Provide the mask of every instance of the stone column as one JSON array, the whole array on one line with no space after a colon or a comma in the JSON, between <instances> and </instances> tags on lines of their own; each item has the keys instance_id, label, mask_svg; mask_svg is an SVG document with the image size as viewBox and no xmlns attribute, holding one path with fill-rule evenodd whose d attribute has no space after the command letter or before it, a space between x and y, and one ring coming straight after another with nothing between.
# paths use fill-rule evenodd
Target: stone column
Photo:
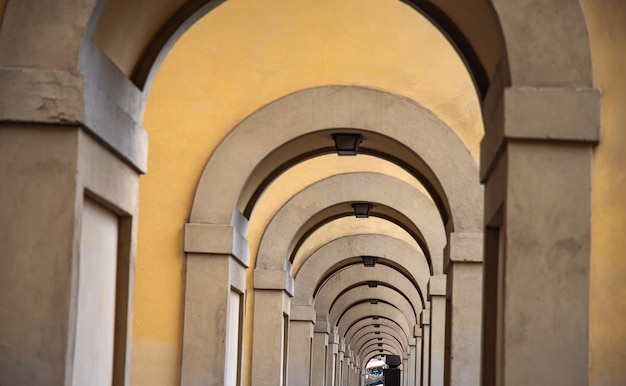
<instances>
[{"instance_id":1,"label":"stone column","mask_svg":"<svg viewBox=\"0 0 626 386\"><path fill-rule=\"evenodd\" d=\"M414 377L414 385L421 385L422 359L422 330L419 324L414 326L415 348L415 359L414 364L415 368Z\"/></svg>"},{"instance_id":2,"label":"stone column","mask_svg":"<svg viewBox=\"0 0 626 386\"><path fill-rule=\"evenodd\" d=\"M40 113L52 119L66 117L63 121L79 121L69 110L55 117L57 107L82 109L83 78L79 74L33 70L11 73L0 69L0 84L6 98L0 101L0 262L0 383L10 385L52 384L69 385L85 382L96 385L128 382L128 367L131 342L132 312L139 178L143 166L122 158L85 131L82 126L40 121ZM26 82L33 98L32 103L25 103L10 88ZM11 114L25 114L23 123L11 124ZM134 130L129 129L127 141L133 140ZM33 75L33 85L27 78ZM112 117L112 124L120 123Z\"/></svg>"},{"instance_id":3,"label":"stone column","mask_svg":"<svg viewBox=\"0 0 626 386\"><path fill-rule=\"evenodd\" d=\"M292 304L291 309L289 331L289 340L288 363L289 363L288 374L289 385L297 386L302 385L309 385L310 381L311 344L313 335L313 329L315 318L315 311L313 307L307 306L293 306Z\"/></svg>"},{"instance_id":4,"label":"stone column","mask_svg":"<svg viewBox=\"0 0 626 386\"><path fill-rule=\"evenodd\" d=\"M481 179L486 184L485 215L486 234L485 251L484 326L482 384L529 385L565 385L586 384L589 379L589 297L592 148L599 138L600 108L600 94L597 90L581 88L543 88L522 87L505 89L492 115L505 117L486 129L492 133L482 142Z\"/></svg>"},{"instance_id":5,"label":"stone column","mask_svg":"<svg viewBox=\"0 0 626 386\"><path fill-rule=\"evenodd\" d=\"M447 276L447 291L448 303L446 325L446 343L445 384L457 386L478 386L480 382L480 367L481 345L483 267L483 233L452 233L445 254L446 261L445 268Z\"/></svg>"},{"instance_id":6,"label":"stone column","mask_svg":"<svg viewBox=\"0 0 626 386\"><path fill-rule=\"evenodd\" d=\"M420 318L420 322L422 330L422 352L421 359L422 357L421 368L421 378L420 386L429 386L429 375L430 365L429 361L430 357L430 309L423 309Z\"/></svg>"},{"instance_id":7,"label":"stone column","mask_svg":"<svg viewBox=\"0 0 626 386\"><path fill-rule=\"evenodd\" d=\"M344 354L344 358L342 372L342 385L348 386L350 385L349 380L350 380L351 364L350 349L346 347L346 350Z\"/></svg>"},{"instance_id":8,"label":"stone column","mask_svg":"<svg viewBox=\"0 0 626 386\"><path fill-rule=\"evenodd\" d=\"M429 386L443 386L444 370L445 344L446 318L445 319L446 309L446 275L438 275L436 276L431 276L428 287L428 295L431 306L430 341L430 357Z\"/></svg>"},{"instance_id":9,"label":"stone column","mask_svg":"<svg viewBox=\"0 0 626 386\"><path fill-rule=\"evenodd\" d=\"M407 385L411 386L415 386L418 382L417 373L419 358L417 348L420 341L414 337L409 341L409 357L406 369L406 373Z\"/></svg>"},{"instance_id":10,"label":"stone column","mask_svg":"<svg viewBox=\"0 0 626 386\"><path fill-rule=\"evenodd\" d=\"M230 293L235 289L240 294L245 293L245 273L248 263L248 244L244 237L233 227L207 224L190 223L185 226L185 250L187 254L185 308L182 357L181 385L186 386L227 384L236 381L238 368L233 375L226 372L227 363L238 362L241 354L241 345L238 328L241 320L232 320L231 314L243 318L238 309L243 302L243 296L240 295L239 304L231 304L234 300ZM217 313L225 314L222 318L214 318ZM233 338L235 347L228 346ZM206 323L211 319L214 323Z\"/></svg>"},{"instance_id":11,"label":"stone column","mask_svg":"<svg viewBox=\"0 0 626 386\"><path fill-rule=\"evenodd\" d=\"M342 342L338 344L338 356L336 364L335 379L335 385L337 386L341 386L345 385L343 382L343 368L344 370L343 364L345 356L344 357L345 349L345 343Z\"/></svg>"},{"instance_id":12,"label":"stone column","mask_svg":"<svg viewBox=\"0 0 626 386\"><path fill-rule=\"evenodd\" d=\"M408 365L409 359L409 355L405 355L402 361L401 381L401 384L407 386L409 377L408 376L409 371L408 370L409 366Z\"/></svg>"},{"instance_id":13,"label":"stone column","mask_svg":"<svg viewBox=\"0 0 626 386\"><path fill-rule=\"evenodd\" d=\"M311 385L317 385L324 386L326 381L327 369L327 362L328 340L330 328L329 322L326 320L317 320L314 327L313 346L311 362Z\"/></svg>"},{"instance_id":14,"label":"stone column","mask_svg":"<svg viewBox=\"0 0 626 386\"><path fill-rule=\"evenodd\" d=\"M256 269L254 273L254 319L252 349L251 385L255 386L276 385L282 385L287 372L288 332L290 305L290 299L293 293L293 280L287 272L282 270L268 270Z\"/></svg>"},{"instance_id":15,"label":"stone column","mask_svg":"<svg viewBox=\"0 0 626 386\"><path fill-rule=\"evenodd\" d=\"M329 336L329 340L327 360L327 369L326 386L334 386L336 377L336 365L338 354L339 338L338 334L332 334L332 332Z\"/></svg>"}]
</instances>

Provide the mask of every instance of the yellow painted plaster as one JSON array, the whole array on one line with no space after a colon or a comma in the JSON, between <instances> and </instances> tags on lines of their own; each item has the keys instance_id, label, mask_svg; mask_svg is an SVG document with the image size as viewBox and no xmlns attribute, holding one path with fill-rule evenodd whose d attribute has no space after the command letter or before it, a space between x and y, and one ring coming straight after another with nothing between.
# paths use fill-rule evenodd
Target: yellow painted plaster
<instances>
[{"instance_id":1,"label":"yellow painted plaster","mask_svg":"<svg viewBox=\"0 0 626 386\"><path fill-rule=\"evenodd\" d=\"M583 0L582 4L588 24L593 60L594 85L602 90L601 141L594 151L592 197L592 235L590 325L590 385L597 386L620 385L626 384L626 292L625 278L626 274L626 239L623 234L626 227L626 153L623 148L626 141L626 79L624 72L626 62L626 3L619 0Z\"/></svg>"},{"instance_id":2,"label":"yellow painted plaster","mask_svg":"<svg viewBox=\"0 0 626 386\"><path fill-rule=\"evenodd\" d=\"M167 57L155 79L148 102L144 124L150 135L148 174L142 178L135 295L132 378L132 385L173 385L172 377L179 377L184 291L183 227L188 218L196 186L208 158L227 133L242 119L268 103L292 92L321 85L356 85L384 90L413 99L431 110L456 131L476 160L482 132L479 106L471 80L463 64L445 38L417 12L397 0L323 0L315 2L287 0L229 0L204 17L182 37ZM248 347L252 296L248 296L244 347ZM249 383L249 359L244 358L244 385ZM251 233L252 250L256 250L258 235ZM333 173L336 166L332 162L321 169ZM299 180L291 186L295 190L307 181ZM271 212L282 198L271 201ZM154 356L155 347L161 352Z\"/></svg>"}]
</instances>

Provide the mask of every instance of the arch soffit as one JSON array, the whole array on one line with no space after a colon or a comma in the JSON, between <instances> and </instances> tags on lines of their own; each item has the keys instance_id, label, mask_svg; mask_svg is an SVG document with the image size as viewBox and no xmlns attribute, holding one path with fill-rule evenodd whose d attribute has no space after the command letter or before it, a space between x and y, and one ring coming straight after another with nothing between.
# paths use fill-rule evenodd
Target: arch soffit
<instances>
[{"instance_id":1,"label":"arch soffit","mask_svg":"<svg viewBox=\"0 0 626 386\"><path fill-rule=\"evenodd\" d=\"M335 128L348 128L367 131L394 141L387 141L403 145L408 150L396 149L402 153L400 157L419 156L427 170L422 171L426 179L431 182L438 196L449 209L445 216L454 215L454 229L458 231L480 230L482 209L482 188L478 181L478 171L470 154L455 133L429 111L413 101L386 92L353 86L325 86L300 91L286 96L265 106L251 115L235 127L216 149L203 171L194 199L190 218L190 222L226 225L233 224L233 213L238 210L237 203L247 181L258 172L257 167L264 158L285 144L305 135ZM240 149L245 144L247 157L241 157ZM406 165L413 165L419 162L412 158ZM451 156L456 162L450 162Z\"/></svg>"},{"instance_id":2,"label":"arch soffit","mask_svg":"<svg viewBox=\"0 0 626 386\"><path fill-rule=\"evenodd\" d=\"M375 320L371 318L364 318L356 322L346 330L345 334L342 337L348 345L352 342L356 341L356 338L361 331L369 332L384 331L400 340L404 346L409 344L410 339L396 322L384 318L380 318ZM379 325L381 327L375 327L375 325Z\"/></svg>"},{"instance_id":3,"label":"arch soffit","mask_svg":"<svg viewBox=\"0 0 626 386\"><path fill-rule=\"evenodd\" d=\"M343 237L362 235L374 235L383 236L404 241L414 248L425 259L421 248L417 242L408 231L397 224L380 217L371 216L365 221L351 216L336 219L316 229L300 244L294 256L292 267L292 273L295 279L299 274L303 265L310 256L325 245Z\"/></svg>"},{"instance_id":4,"label":"arch soffit","mask_svg":"<svg viewBox=\"0 0 626 386\"><path fill-rule=\"evenodd\" d=\"M343 336L348 328L357 321L361 319L373 316L373 315L386 318L392 320L399 325L403 331L405 336L410 336L412 332L412 327L404 314L396 308L386 303L370 304L361 303L351 308L341 316L336 325L339 336Z\"/></svg>"},{"instance_id":5,"label":"arch soffit","mask_svg":"<svg viewBox=\"0 0 626 386\"><path fill-rule=\"evenodd\" d=\"M425 248L424 254L433 261L433 266L438 272L443 266L443 249L446 243L445 231L433 203L418 190L403 181L382 174L361 172L335 175L324 179L306 187L295 195L279 209L268 225L260 242L257 260L257 267L280 269L286 265L284 259L293 255L294 249L311 230L338 214L353 215L353 210L348 203L362 201L375 203L371 213L383 217L393 216L399 221L406 219L403 223L404 229L413 229L417 233L418 243Z\"/></svg>"},{"instance_id":6,"label":"arch soffit","mask_svg":"<svg viewBox=\"0 0 626 386\"><path fill-rule=\"evenodd\" d=\"M368 281L378 281L379 283L389 283L391 287L395 288L409 299L420 299L423 304L412 304L416 310L425 304L420 292L418 291L410 280L395 269L377 263L375 267L365 267L361 264L357 264L350 266L338 271L323 283L315 297L314 302L314 306L318 319L327 316L331 306L339 296L348 288L358 285L366 285Z\"/></svg>"},{"instance_id":7,"label":"arch soffit","mask_svg":"<svg viewBox=\"0 0 626 386\"><path fill-rule=\"evenodd\" d=\"M313 296L324 278L330 277L332 269L344 258L366 255L370 255L391 260L403 267L412 275L412 279L419 285L420 289L426 289L430 275L430 271L422 254L411 245L401 240L382 235L366 234L364 235L353 235L340 238L328 243L313 253L302 266L295 278L295 289L292 304L309 305L313 303Z\"/></svg>"},{"instance_id":8,"label":"arch soffit","mask_svg":"<svg viewBox=\"0 0 626 386\"><path fill-rule=\"evenodd\" d=\"M472 73L479 90L488 89L489 75L493 73L503 50L502 33L496 16L489 1L479 0L467 0L467 6L440 0L403 0L425 16L439 28L457 50ZM154 7L162 11L152 15L152 21L142 24L143 28L137 31L141 38L135 40L139 45L128 51L136 53L134 58L130 59L132 67L123 69L141 88L151 78L150 74L156 71L161 61L177 40L192 24L223 2L224 0L208 0L194 1L178 1L178 7L160 6L166 1L156 2ZM99 23L106 25L119 24L119 28L112 30L113 38L119 40L125 31L129 30L127 25L120 24L114 12L107 12ZM133 0L117 4L120 12L137 6ZM151 40L146 40L149 36L153 36Z\"/></svg>"},{"instance_id":9,"label":"arch soffit","mask_svg":"<svg viewBox=\"0 0 626 386\"><path fill-rule=\"evenodd\" d=\"M399 339L399 337L390 333L385 330L378 329L380 333L376 335L376 330L372 326L368 326L368 328L364 331L360 331L355 335L353 341L349 344L358 352L367 342L376 341L386 341L395 342L395 344L402 348L402 352L406 350L408 346L408 342L404 342Z\"/></svg>"},{"instance_id":10,"label":"arch soffit","mask_svg":"<svg viewBox=\"0 0 626 386\"><path fill-rule=\"evenodd\" d=\"M362 346L354 349L354 351L359 358L362 358L365 353L370 352L374 350L381 350L379 349L387 350L392 352L396 355L404 356L404 349L400 346L390 341L382 341L381 343L370 341Z\"/></svg>"},{"instance_id":11,"label":"arch soffit","mask_svg":"<svg viewBox=\"0 0 626 386\"><path fill-rule=\"evenodd\" d=\"M406 317L409 322L415 324L419 323L418 316L421 309L416 310L413 305L403 295L391 288L384 286L380 286L371 288L366 285L355 287L341 294L333 304L330 310L328 319L331 324L335 324L340 317L349 309L359 303L367 302L371 299L376 299L392 305L401 311Z\"/></svg>"},{"instance_id":12,"label":"arch soffit","mask_svg":"<svg viewBox=\"0 0 626 386\"><path fill-rule=\"evenodd\" d=\"M470 0L462 2L452 2L441 0L402 0L417 9L441 29L466 62L482 96L486 93L498 66L502 68L511 66L510 83L507 79L502 85L539 86L592 86L591 56L587 28L581 4L576 0L563 0L551 2L534 2ZM83 38L91 39L93 31L85 32L88 24L110 24L113 40L119 40L128 30L128 25L120 22L116 12L101 18L101 2L72 7L65 2L49 2L47 7L30 7L30 2L21 0L8 0L5 9L0 39L1 65L9 67L21 66L76 69ZM136 33L154 37L146 44L126 51L136 52L135 67L125 72L140 88L147 89L146 83L157 70L162 59L180 36L197 20L219 5L223 0L182 1L178 8L164 7L162 13L154 16ZM137 7L137 1L124 1L119 11ZM72 28L48 28L52 25L72 26ZM546 33L528 34L529 30L547 31ZM105 6L114 1L108 0ZM501 60L506 55L508 60Z\"/></svg>"}]
</instances>

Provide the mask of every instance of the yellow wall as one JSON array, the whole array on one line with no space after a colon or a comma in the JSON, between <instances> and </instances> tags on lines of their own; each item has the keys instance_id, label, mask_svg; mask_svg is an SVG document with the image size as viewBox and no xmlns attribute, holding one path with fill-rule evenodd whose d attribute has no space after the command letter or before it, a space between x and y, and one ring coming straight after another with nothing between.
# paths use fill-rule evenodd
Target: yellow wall
<instances>
[{"instance_id":1,"label":"yellow wall","mask_svg":"<svg viewBox=\"0 0 626 386\"><path fill-rule=\"evenodd\" d=\"M590 346L591 386L626 385L626 280L626 238L623 233L626 228L626 153L624 149L626 142L626 78L624 72L626 62L626 3L620 0L582 0L588 24L593 58L594 85L602 90L601 140L594 152L592 199L591 315L590 334Z\"/></svg>"},{"instance_id":2,"label":"yellow wall","mask_svg":"<svg viewBox=\"0 0 626 386\"><path fill-rule=\"evenodd\" d=\"M460 59L439 32L414 10L397 0L324 0L315 2L286 0L229 0L203 18L182 37L164 62L154 82L147 107L144 125L150 136L148 174L141 179L140 216L136 274L132 375L132 385L173 385L179 383L184 289L183 225L187 221L195 189L203 168L212 152L228 132L245 117L271 101L298 90L323 85L358 85L389 91L420 102L456 130L476 160L482 131L479 107L472 83ZM254 214L249 237L254 253L263 224L284 197L267 200L269 207ZM246 332L250 329L251 299L249 295L247 307ZM244 382L249 382L249 356L244 361ZM311 181L301 179L291 182L294 189ZM249 345L250 337L247 332L245 346ZM326 169L338 166L328 162Z\"/></svg>"}]
</instances>

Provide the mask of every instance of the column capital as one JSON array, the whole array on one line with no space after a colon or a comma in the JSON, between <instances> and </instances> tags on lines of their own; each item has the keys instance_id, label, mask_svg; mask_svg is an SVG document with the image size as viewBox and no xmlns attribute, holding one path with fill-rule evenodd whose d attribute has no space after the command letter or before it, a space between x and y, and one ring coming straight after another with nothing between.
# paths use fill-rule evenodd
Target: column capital
<instances>
[{"instance_id":1,"label":"column capital","mask_svg":"<svg viewBox=\"0 0 626 386\"><path fill-rule=\"evenodd\" d=\"M446 275L437 275L435 276L431 276L428 285L428 296L429 300L432 296L446 296Z\"/></svg>"},{"instance_id":2,"label":"column capital","mask_svg":"<svg viewBox=\"0 0 626 386\"><path fill-rule=\"evenodd\" d=\"M254 289L279 290L283 290L291 297L293 297L294 289L294 280L288 272L280 269L254 269Z\"/></svg>"},{"instance_id":3,"label":"column capital","mask_svg":"<svg viewBox=\"0 0 626 386\"><path fill-rule=\"evenodd\" d=\"M310 322L314 324L316 320L316 312L314 307L306 305L297 305L291 304L290 321L306 321Z\"/></svg>"},{"instance_id":4,"label":"column capital","mask_svg":"<svg viewBox=\"0 0 626 386\"><path fill-rule=\"evenodd\" d=\"M470 263L483 263L483 232L454 232L450 234L449 240L444 252L444 272L448 272L451 264Z\"/></svg>"},{"instance_id":5,"label":"column capital","mask_svg":"<svg viewBox=\"0 0 626 386\"><path fill-rule=\"evenodd\" d=\"M229 255L235 257L244 267L249 268L249 244L245 237L234 227L230 225L225 225L198 223L185 223L184 248L186 253Z\"/></svg>"},{"instance_id":6,"label":"column capital","mask_svg":"<svg viewBox=\"0 0 626 386\"><path fill-rule=\"evenodd\" d=\"M324 333L329 336L331 330L331 326L329 321L324 319L319 319L315 321L314 330L315 333Z\"/></svg>"},{"instance_id":7,"label":"column capital","mask_svg":"<svg viewBox=\"0 0 626 386\"><path fill-rule=\"evenodd\" d=\"M421 314L420 317L420 326L422 327L425 325L429 325L430 323L430 310L428 309L424 309Z\"/></svg>"},{"instance_id":8,"label":"column capital","mask_svg":"<svg viewBox=\"0 0 626 386\"><path fill-rule=\"evenodd\" d=\"M505 115L504 134L505 138L520 139L558 140L592 142L596 143L599 139L600 110L601 94L599 90L591 88L557 88L509 87L504 90L504 111Z\"/></svg>"},{"instance_id":9,"label":"column capital","mask_svg":"<svg viewBox=\"0 0 626 386\"><path fill-rule=\"evenodd\" d=\"M494 135L485 136L481 144L481 166L480 175L481 181L485 181L494 169L503 151L506 142L510 140L555 141L586 142L594 145L599 141L600 129L601 91L593 88L551 87L509 87L504 90L504 95L494 104L495 110L486 130Z\"/></svg>"}]
</instances>

